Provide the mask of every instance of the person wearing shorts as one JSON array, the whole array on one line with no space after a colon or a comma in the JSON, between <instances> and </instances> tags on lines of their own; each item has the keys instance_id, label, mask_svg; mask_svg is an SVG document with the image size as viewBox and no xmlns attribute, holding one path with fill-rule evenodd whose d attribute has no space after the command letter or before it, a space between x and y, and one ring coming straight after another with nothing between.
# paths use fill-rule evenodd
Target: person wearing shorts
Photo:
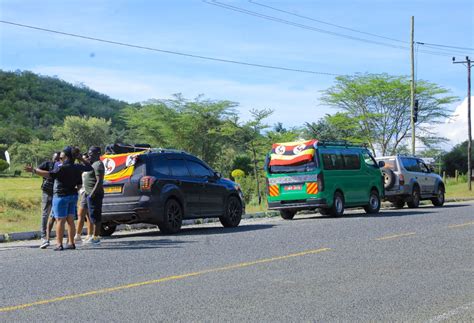
<instances>
[{"instance_id":1,"label":"person wearing shorts","mask_svg":"<svg viewBox=\"0 0 474 323\"><path fill-rule=\"evenodd\" d=\"M102 216L102 203L104 195L103 185L103 181L105 173L105 168L103 164L100 160L101 151L100 147L89 147L88 155L92 164L93 171L85 173L83 184L86 196L89 215L88 232L94 235L90 238L86 239L84 243L90 243L94 245L99 245L100 243L101 220Z\"/></svg>"},{"instance_id":2,"label":"person wearing shorts","mask_svg":"<svg viewBox=\"0 0 474 323\"><path fill-rule=\"evenodd\" d=\"M52 178L54 181L52 208L56 222L56 231L57 245L54 251L59 251L66 249L75 249L74 238L75 234L74 217L76 213L76 208L78 196L77 191L78 187L82 184L81 172L93 170L90 163L82 158L79 153L78 149L68 146L61 152L60 157L62 163L61 167L56 168L51 171L37 170L29 166L25 167L25 171L35 173L45 178ZM64 248L63 245L63 238L66 222L68 226L68 245ZM84 164L74 164L76 158Z\"/></svg>"},{"instance_id":3,"label":"person wearing shorts","mask_svg":"<svg viewBox=\"0 0 474 323\"><path fill-rule=\"evenodd\" d=\"M88 223L90 222L88 218L87 198L86 197L84 185L82 185L79 191L79 195L78 199L79 199L78 205L77 218L76 228L75 243L82 243L83 241L81 236L86 218L87 218ZM82 182L84 183L87 172L82 172ZM87 154L83 154L83 159L88 160L89 162L89 157ZM88 229L86 241L92 234Z\"/></svg>"}]
</instances>

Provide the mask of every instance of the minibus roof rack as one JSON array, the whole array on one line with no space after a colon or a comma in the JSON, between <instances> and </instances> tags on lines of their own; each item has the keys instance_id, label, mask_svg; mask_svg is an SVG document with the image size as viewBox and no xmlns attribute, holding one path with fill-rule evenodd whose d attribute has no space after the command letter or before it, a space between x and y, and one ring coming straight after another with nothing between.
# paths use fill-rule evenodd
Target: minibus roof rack
<instances>
[{"instance_id":1,"label":"minibus roof rack","mask_svg":"<svg viewBox=\"0 0 474 323\"><path fill-rule=\"evenodd\" d=\"M351 147L367 148L368 145L364 143L362 144L358 144L354 143L344 140L321 140L323 141L318 141L317 144L319 146L340 146L348 148Z\"/></svg>"}]
</instances>

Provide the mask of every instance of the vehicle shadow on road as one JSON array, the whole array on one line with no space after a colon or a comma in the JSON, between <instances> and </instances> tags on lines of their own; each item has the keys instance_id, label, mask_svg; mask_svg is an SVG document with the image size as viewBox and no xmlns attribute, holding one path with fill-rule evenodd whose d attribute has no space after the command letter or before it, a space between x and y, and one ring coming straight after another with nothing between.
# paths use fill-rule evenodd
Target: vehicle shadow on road
<instances>
[{"instance_id":1,"label":"vehicle shadow on road","mask_svg":"<svg viewBox=\"0 0 474 323\"><path fill-rule=\"evenodd\" d=\"M434 213L427 210L419 209L415 210L409 209L404 210L400 209L387 209L380 212L376 214L368 214L362 210L356 213L345 214L340 217L336 217L328 215L323 215L317 214L313 216L309 217L308 216L300 218L297 217L293 219L293 221L311 219L333 219L356 218L374 218L395 217L410 216L430 214Z\"/></svg>"},{"instance_id":2,"label":"vehicle shadow on road","mask_svg":"<svg viewBox=\"0 0 474 323\"><path fill-rule=\"evenodd\" d=\"M444 206L440 207L434 206L432 205L422 206L423 208L436 209L446 209L455 208L468 207L473 206L470 204L445 204Z\"/></svg>"},{"instance_id":3,"label":"vehicle shadow on road","mask_svg":"<svg viewBox=\"0 0 474 323\"><path fill-rule=\"evenodd\" d=\"M112 241L126 238L137 237L155 237L164 236L175 237L182 236L205 235L227 234L269 229L275 225L265 224L251 224L249 225L242 225L235 228L213 227L195 227L191 228L183 227L180 232L172 235L167 235L160 232L159 229L142 232L135 232L116 235L109 237L106 241Z\"/></svg>"},{"instance_id":4,"label":"vehicle shadow on road","mask_svg":"<svg viewBox=\"0 0 474 323\"><path fill-rule=\"evenodd\" d=\"M33 245L17 246L12 246L0 247L0 252L5 251L15 250L22 249L38 249L39 246L39 242L37 245Z\"/></svg>"},{"instance_id":5,"label":"vehicle shadow on road","mask_svg":"<svg viewBox=\"0 0 474 323\"><path fill-rule=\"evenodd\" d=\"M207 235L226 234L246 232L260 230L269 229L275 226L274 225L268 224L252 224L248 225L242 225L234 228L214 227L192 228L183 228L178 235L184 235L188 236L197 235Z\"/></svg>"},{"instance_id":6,"label":"vehicle shadow on road","mask_svg":"<svg viewBox=\"0 0 474 323\"><path fill-rule=\"evenodd\" d=\"M157 239L135 240L120 240L120 237L116 237L119 239L104 239L100 246L96 246L88 245L79 246L79 251L107 250L125 250L146 249L169 248L182 248L183 244L195 243L192 241L184 241L169 239ZM120 236L123 238L125 236Z\"/></svg>"}]
</instances>

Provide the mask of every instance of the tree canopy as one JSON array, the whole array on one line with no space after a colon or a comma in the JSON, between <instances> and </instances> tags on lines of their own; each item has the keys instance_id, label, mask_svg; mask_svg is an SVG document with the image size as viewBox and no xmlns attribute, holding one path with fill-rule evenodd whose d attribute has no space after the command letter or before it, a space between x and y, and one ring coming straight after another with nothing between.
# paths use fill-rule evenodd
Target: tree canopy
<instances>
[{"instance_id":1,"label":"tree canopy","mask_svg":"<svg viewBox=\"0 0 474 323\"><path fill-rule=\"evenodd\" d=\"M323 92L322 102L341 110L344 116L351 120L351 125L356 125L359 139L366 142L374 152L379 150L382 155L391 155L397 153L397 149L402 146L411 133L410 84L409 78L404 76L393 76L386 74L363 74L352 76L340 76L336 78L336 84ZM428 81L418 80L416 86L416 98L419 102L418 120L416 124L416 133L417 139L423 142L428 147L443 139L436 136L433 132L433 125L441 122L450 115L449 105L458 98L449 95L449 90Z\"/></svg>"},{"instance_id":2,"label":"tree canopy","mask_svg":"<svg viewBox=\"0 0 474 323\"><path fill-rule=\"evenodd\" d=\"M92 90L82 85L73 85L54 77L40 76L28 71L6 72L0 70L0 144L27 143L36 138L43 140L52 140L52 126L60 125L67 116L92 116L112 120L114 127L120 129L124 126L119 113L128 104L112 99L105 95Z\"/></svg>"}]
</instances>

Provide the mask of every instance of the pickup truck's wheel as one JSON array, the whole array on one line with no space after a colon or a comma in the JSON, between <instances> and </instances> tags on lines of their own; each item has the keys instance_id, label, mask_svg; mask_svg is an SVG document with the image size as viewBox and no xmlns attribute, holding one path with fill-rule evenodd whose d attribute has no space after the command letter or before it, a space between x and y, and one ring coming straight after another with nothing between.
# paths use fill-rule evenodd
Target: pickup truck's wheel
<instances>
[{"instance_id":1,"label":"pickup truck's wheel","mask_svg":"<svg viewBox=\"0 0 474 323\"><path fill-rule=\"evenodd\" d=\"M445 191L444 186L440 185L438 188L436 195L437 196L431 199L433 205L439 207L443 206L443 205L445 201Z\"/></svg>"},{"instance_id":2,"label":"pickup truck's wheel","mask_svg":"<svg viewBox=\"0 0 474 323\"><path fill-rule=\"evenodd\" d=\"M183 210L180 204L177 200L173 199L169 199L166 203L164 209L164 217L163 221L159 222L158 226L161 232L165 234L170 234L177 233L180 229L182 224L183 214Z\"/></svg>"},{"instance_id":3,"label":"pickup truck's wheel","mask_svg":"<svg viewBox=\"0 0 474 323\"><path fill-rule=\"evenodd\" d=\"M407 202L408 207L411 208L418 208L420 203L421 196L420 195L420 190L418 186L414 186L412 193L412 195Z\"/></svg>"},{"instance_id":4,"label":"pickup truck's wheel","mask_svg":"<svg viewBox=\"0 0 474 323\"><path fill-rule=\"evenodd\" d=\"M288 220L292 220L294 217L296 213L296 211L294 210L280 210L280 214L283 219Z\"/></svg>"},{"instance_id":5,"label":"pickup truck's wheel","mask_svg":"<svg viewBox=\"0 0 474 323\"><path fill-rule=\"evenodd\" d=\"M404 207L405 203L405 202L402 198L398 199L392 202L392 206L399 209Z\"/></svg>"},{"instance_id":6,"label":"pickup truck's wheel","mask_svg":"<svg viewBox=\"0 0 474 323\"><path fill-rule=\"evenodd\" d=\"M381 204L379 195L377 191L378 190L372 190L370 194L369 201L367 205L365 206L364 207L365 212L369 214L374 214L379 212Z\"/></svg>"},{"instance_id":7,"label":"pickup truck's wheel","mask_svg":"<svg viewBox=\"0 0 474 323\"><path fill-rule=\"evenodd\" d=\"M394 172L390 169L386 168L384 168L381 170L383 175L384 181L384 187L385 189L389 189L393 187L395 183L395 176Z\"/></svg>"},{"instance_id":8,"label":"pickup truck's wheel","mask_svg":"<svg viewBox=\"0 0 474 323\"><path fill-rule=\"evenodd\" d=\"M225 210L225 214L223 216L219 217L219 219L221 223L224 227L237 227L239 224L241 220L242 216L242 206L240 200L236 197L234 196L230 196L227 202Z\"/></svg>"},{"instance_id":9,"label":"pickup truck's wheel","mask_svg":"<svg viewBox=\"0 0 474 323\"><path fill-rule=\"evenodd\" d=\"M111 236L115 231L117 226L116 225L108 224L102 224L101 227L101 236Z\"/></svg>"},{"instance_id":10,"label":"pickup truck's wheel","mask_svg":"<svg viewBox=\"0 0 474 323\"><path fill-rule=\"evenodd\" d=\"M344 198L342 194L343 193L337 192L334 193L333 203L332 207L330 209L330 213L332 216L339 217L343 215L344 211Z\"/></svg>"}]
</instances>

